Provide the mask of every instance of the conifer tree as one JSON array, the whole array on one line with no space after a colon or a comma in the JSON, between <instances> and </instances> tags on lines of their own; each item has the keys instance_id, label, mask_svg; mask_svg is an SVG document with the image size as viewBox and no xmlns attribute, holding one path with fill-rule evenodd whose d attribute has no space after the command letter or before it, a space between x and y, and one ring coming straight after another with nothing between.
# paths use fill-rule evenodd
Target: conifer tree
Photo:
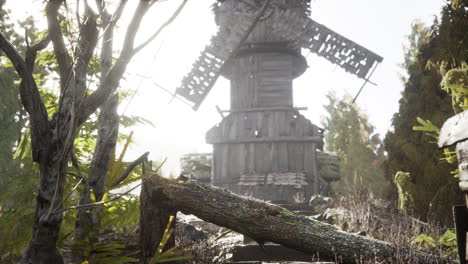
<instances>
[{"instance_id":1,"label":"conifer tree","mask_svg":"<svg viewBox=\"0 0 468 264\"><path fill-rule=\"evenodd\" d=\"M363 184L374 194L381 197L387 196L385 192L389 184L385 179L381 165L384 157L384 153L381 141L378 134L375 133L374 128L369 122L367 117L358 106L353 103L350 96L346 96L343 100L339 100L333 92L327 95L329 102L325 107L329 115L324 121L326 150L332 152L336 152L340 160L340 172L341 176L340 180L332 185L335 192L339 192L344 194L348 193L358 186L355 184Z\"/></svg>"},{"instance_id":2,"label":"conifer tree","mask_svg":"<svg viewBox=\"0 0 468 264\"><path fill-rule=\"evenodd\" d=\"M0 139L0 189L4 188L9 175L14 175L19 173L19 164L13 159L13 155L16 144L19 142L19 136L23 127L25 126L22 112L21 114L22 107L19 100L19 93L15 83L17 75L12 68L8 68L4 66L6 63L6 59L0 52ZM8 32L10 39L16 39L20 38L13 29L13 25L9 22L8 11L3 8L6 0L0 0L0 32Z\"/></svg>"},{"instance_id":3,"label":"conifer tree","mask_svg":"<svg viewBox=\"0 0 468 264\"><path fill-rule=\"evenodd\" d=\"M392 177L398 171L409 172L416 186L418 195L415 199L417 203L415 216L424 220L431 219L448 226L453 225L451 207L460 201L461 196L458 192L457 181L450 173L456 167L441 160L443 155L431 138L421 132L414 131L413 127L418 124L417 119L430 120L435 126L440 127L446 119L453 115L453 110L450 96L440 88L441 77L444 72L455 67L459 67L461 62L467 60L467 15L465 2L464 7L455 8L448 4L443 8L440 22L436 20L430 29L418 23L413 24L413 33L408 37L409 45L405 51L405 61L403 65L408 77L402 79L405 87L402 94L399 111L393 118L393 130L387 134L384 142L388 157L386 165L386 177Z\"/></svg>"}]
</instances>

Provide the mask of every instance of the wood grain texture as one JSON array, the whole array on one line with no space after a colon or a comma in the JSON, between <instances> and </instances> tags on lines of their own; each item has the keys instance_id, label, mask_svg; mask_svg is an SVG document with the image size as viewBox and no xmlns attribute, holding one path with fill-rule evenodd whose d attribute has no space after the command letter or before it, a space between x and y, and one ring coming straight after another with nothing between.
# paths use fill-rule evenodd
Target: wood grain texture
<instances>
[{"instance_id":1,"label":"wood grain texture","mask_svg":"<svg viewBox=\"0 0 468 264\"><path fill-rule=\"evenodd\" d=\"M449 260L439 258L422 252L414 251L406 247L402 248L389 243L367 237L349 233L340 230L336 227L305 216L297 215L279 206L242 197L223 189L201 185L194 182L171 180L154 175L146 181L143 188L146 196L142 201L142 211L155 211L170 212L179 211L185 214L192 214L208 222L231 229L261 242L274 242L303 252L307 254L318 256L323 260L340 261L340 263L360 263L365 260L370 260L382 263L455 263ZM142 214L142 220L154 228L145 232L140 232L143 254L150 255L145 249L153 249L155 245L148 245L149 239L145 239L144 236L159 237L164 231L164 224L158 223L163 219L155 218Z\"/></svg>"}]
</instances>

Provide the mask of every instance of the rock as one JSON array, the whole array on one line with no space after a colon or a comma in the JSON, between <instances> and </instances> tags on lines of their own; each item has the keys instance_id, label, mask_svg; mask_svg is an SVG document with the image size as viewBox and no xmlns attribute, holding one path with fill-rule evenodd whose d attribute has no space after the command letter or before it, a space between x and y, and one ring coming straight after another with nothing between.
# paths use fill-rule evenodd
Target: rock
<instances>
[{"instance_id":1,"label":"rock","mask_svg":"<svg viewBox=\"0 0 468 264\"><path fill-rule=\"evenodd\" d=\"M208 233L200 229L195 227L192 225L182 222L178 222L176 225L176 232L178 236L183 236L184 239L189 240L196 242L208 239L209 235Z\"/></svg>"},{"instance_id":2,"label":"rock","mask_svg":"<svg viewBox=\"0 0 468 264\"><path fill-rule=\"evenodd\" d=\"M329 197L325 197L321 195L313 195L310 200L309 203L309 207L310 207L316 212L320 213L327 209L331 204L333 200Z\"/></svg>"},{"instance_id":3,"label":"rock","mask_svg":"<svg viewBox=\"0 0 468 264\"><path fill-rule=\"evenodd\" d=\"M212 153L193 153L191 154L187 154L183 156L180 160L181 167L182 171L182 174L186 176L191 179L196 180L202 183L210 184L211 178L211 173Z\"/></svg>"},{"instance_id":4,"label":"rock","mask_svg":"<svg viewBox=\"0 0 468 264\"><path fill-rule=\"evenodd\" d=\"M323 213L318 216L314 217L315 218L318 220L327 222L328 223L334 223L336 219L340 218L341 219L346 219L351 217L350 211L344 208L327 208L324 213Z\"/></svg>"}]
</instances>

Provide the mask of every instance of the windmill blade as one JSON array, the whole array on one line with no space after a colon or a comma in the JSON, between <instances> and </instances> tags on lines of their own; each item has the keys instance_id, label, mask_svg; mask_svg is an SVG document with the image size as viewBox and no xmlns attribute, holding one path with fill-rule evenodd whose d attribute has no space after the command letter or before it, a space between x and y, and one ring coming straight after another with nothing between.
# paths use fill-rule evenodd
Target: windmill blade
<instances>
[{"instance_id":1,"label":"windmill blade","mask_svg":"<svg viewBox=\"0 0 468 264\"><path fill-rule=\"evenodd\" d=\"M191 72L183 78L182 83L176 90L176 94L181 96L189 102L194 110L197 110L221 74L225 63L229 58L235 49L242 41L254 20L251 16L240 14L242 13L233 13L223 16L224 21L222 22L223 28L220 28L217 34L211 39L211 43L203 50L198 58L192 66ZM242 15L242 19L238 18Z\"/></svg>"},{"instance_id":2,"label":"windmill blade","mask_svg":"<svg viewBox=\"0 0 468 264\"><path fill-rule=\"evenodd\" d=\"M308 17L291 10L284 10L277 9L276 16L275 22L272 26L275 33L303 48L308 49L312 52L322 57L339 66L345 70L363 79L367 79L367 76L374 64L382 62L383 58L377 54L365 48L343 36L340 35L323 25L313 20Z\"/></svg>"}]
</instances>

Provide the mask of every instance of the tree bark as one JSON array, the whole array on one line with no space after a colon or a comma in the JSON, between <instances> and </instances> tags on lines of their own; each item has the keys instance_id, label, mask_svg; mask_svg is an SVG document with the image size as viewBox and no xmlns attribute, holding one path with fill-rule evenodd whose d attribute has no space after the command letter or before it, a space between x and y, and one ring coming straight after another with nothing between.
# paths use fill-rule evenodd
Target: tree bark
<instances>
[{"instance_id":1,"label":"tree bark","mask_svg":"<svg viewBox=\"0 0 468 264\"><path fill-rule=\"evenodd\" d=\"M117 141L119 126L119 116L117 111L119 99L117 94L113 94L103 106L99 115L98 124L98 133L95 151L93 157L90 167L88 178L85 182L84 188L80 196L80 205L89 204L96 202L101 201L104 195L107 175L111 158L112 158ZM83 207L78 209L75 225L74 239L78 241L83 241L88 240L90 244L96 243L101 224L102 206L94 206L92 207ZM86 260L84 249L78 249L73 251L73 262L80 263ZM91 189L94 194L95 202L91 198Z\"/></svg>"},{"instance_id":2,"label":"tree bark","mask_svg":"<svg viewBox=\"0 0 468 264\"><path fill-rule=\"evenodd\" d=\"M162 238L170 216L176 216L177 210L174 208L163 208L155 205L153 201L164 197L159 197L157 193L152 193L152 184L143 184L140 195L140 242L141 254L140 261L144 264L148 263L148 261L154 254ZM164 251L175 246L175 240L173 235L166 245ZM173 221L173 228L175 229L175 221Z\"/></svg>"},{"instance_id":3,"label":"tree bark","mask_svg":"<svg viewBox=\"0 0 468 264\"><path fill-rule=\"evenodd\" d=\"M33 161L38 163L40 170L40 181L38 186L36 212L32 238L19 261L20 264L62 264L63 260L56 247L62 219L63 196L65 175L71 150L80 125L112 96L118 85L133 54L134 40L143 17L150 5L150 1L140 0L129 25L120 56L117 63L113 64L102 80L97 90L90 95L86 97L86 84L87 66L96 47L98 36L96 20L93 10L86 5L87 20L80 28L80 35L75 60L71 61L70 52L67 48L59 20L59 9L66 2L63 0L48 0L46 6L46 15L48 22L48 37L39 43L29 48L24 60L13 45L0 33L0 49L8 56L22 80L20 87L20 93L22 104L29 114L33 157ZM34 60L37 52L45 48L49 42L52 42L60 76L61 92L59 100L59 109L53 116L52 120L48 120L48 114L33 76ZM120 14L125 5L121 4L118 9Z\"/></svg>"},{"instance_id":4,"label":"tree bark","mask_svg":"<svg viewBox=\"0 0 468 264\"><path fill-rule=\"evenodd\" d=\"M66 160L61 159L61 153L51 149L48 156L47 162L39 163L41 181L38 191L32 238L19 263L22 264L63 264L63 259L56 247L56 244L59 236L60 226L62 218L62 214L55 214L54 210L62 207L59 205L61 197L63 197L64 176L66 168Z\"/></svg>"},{"instance_id":5,"label":"tree bark","mask_svg":"<svg viewBox=\"0 0 468 264\"><path fill-rule=\"evenodd\" d=\"M297 215L279 206L239 196L220 188L206 186L190 181L171 180L154 175L147 179L143 184L141 200L141 222L140 237L142 253L145 256L151 256L157 246L158 240L161 237L168 219L155 217L145 212L171 212L180 211L185 214L192 214L206 221L228 228L252 238L260 243L268 241L301 251L308 254L318 256L323 260L336 261L340 263L360 263L364 260L370 260L382 263L456 263L450 260L443 259L421 252L397 246L389 243L366 237L344 232L336 227L305 216Z\"/></svg>"}]
</instances>

